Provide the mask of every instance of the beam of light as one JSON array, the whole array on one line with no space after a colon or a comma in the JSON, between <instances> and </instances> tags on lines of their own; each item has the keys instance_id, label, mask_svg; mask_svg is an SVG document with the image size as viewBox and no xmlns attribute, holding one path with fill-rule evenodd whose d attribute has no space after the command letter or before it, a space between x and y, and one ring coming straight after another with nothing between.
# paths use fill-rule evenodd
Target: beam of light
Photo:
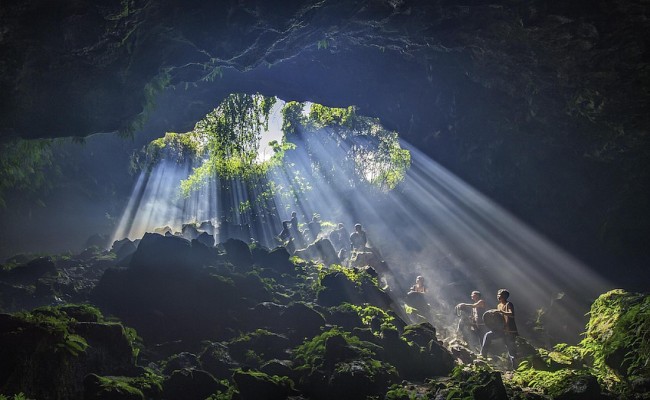
<instances>
[{"instance_id":1,"label":"beam of light","mask_svg":"<svg viewBox=\"0 0 650 400\"><path fill-rule=\"evenodd\" d=\"M404 293L418 275L424 276L427 282L431 304L447 310L447 323L453 324L451 310L457 302L468 302L471 290L480 290L491 308L496 306L495 294L498 288L508 288L520 316L520 326L535 319L537 310L544 308L559 325L559 329L578 334L584 327L584 315L593 299L609 288L607 283L581 263L534 231L413 147L402 141L402 147L411 151L412 165L399 189L382 196L364 195L362 191L346 191L346 182L354 178L339 171L336 179L326 184L316 172L312 191L301 196L297 202L288 201L287 196L277 196L276 202L286 210L296 209L306 219L314 212L333 218L333 222L344 222L350 232L353 223L360 222L366 226L370 242L379 249L391 269L393 279L390 283L397 297ZM293 155L293 165L272 178L281 185L290 188L297 175L307 176L313 159L342 159L347 149L311 143L311 158L299 148Z\"/></svg>"},{"instance_id":2,"label":"beam of light","mask_svg":"<svg viewBox=\"0 0 650 400\"><path fill-rule=\"evenodd\" d=\"M184 223L206 220L216 223L226 214L234 225L248 225L254 239L269 247L276 246L275 237L281 229L281 220L289 220L291 211L296 211L304 224L316 213L334 224L343 222L350 234L354 223L360 222L366 228L371 245L379 250L391 270L387 278L392 296L400 300L418 275L423 275L429 290L427 296L435 312L436 323L451 331L454 323L453 304L469 301L469 292L479 289L491 308L496 306L495 294L498 288L509 288L512 302L516 305L520 330L526 331L525 323L534 320L538 309L545 308L567 332L579 333L584 326L584 315L593 299L609 287L607 283L579 262L406 142L401 142L401 147L410 150L412 164L399 188L386 194L358 187L351 187L349 182L358 182L359 174L340 167L350 151L349 143L337 143L330 138L322 141L310 140L309 152L301 145L295 150L287 152L285 163L266 177L277 188L272 198L263 199L261 185L232 180L223 183L216 178L186 199L178 199L178 183L188 176L193 166L164 161L154 167L150 174L140 176L115 234L115 239L126 237L136 239L158 227L169 226L177 232ZM332 170L314 170L314 164L331 165ZM278 118L272 119L269 130L278 128ZM239 209L238 204L250 202L249 209ZM234 209L225 209L227 204Z\"/></svg>"}]
</instances>

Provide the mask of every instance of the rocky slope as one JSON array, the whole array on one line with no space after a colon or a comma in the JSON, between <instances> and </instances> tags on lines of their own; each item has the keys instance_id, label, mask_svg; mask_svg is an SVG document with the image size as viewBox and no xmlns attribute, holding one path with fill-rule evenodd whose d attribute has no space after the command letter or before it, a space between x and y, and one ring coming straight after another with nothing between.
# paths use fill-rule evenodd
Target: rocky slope
<instances>
[{"instance_id":1,"label":"rocky slope","mask_svg":"<svg viewBox=\"0 0 650 400\"><path fill-rule=\"evenodd\" d=\"M640 399L648 397L647 346L648 296L620 291L608 292L594 303L585 339L578 346L558 345L552 349L534 348L523 338L517 341L520 366L516 372L501 372L506 363L501 357L481 360L458 340L453 341L428 321L428 305L390 294L378 287L376 270L365 265L352 268L321 264L317 253L312 261L291 257L282 246L271 251L232 239L215 247L177 237L148 234L135 243L118 241L110 253L91 249L81 254L31 260L15 258L0 273L1 295L0 322L0 397L51 399L325 399L337 398L364 399L460 398L493 399Z\"/></svg>"}]
</instances>

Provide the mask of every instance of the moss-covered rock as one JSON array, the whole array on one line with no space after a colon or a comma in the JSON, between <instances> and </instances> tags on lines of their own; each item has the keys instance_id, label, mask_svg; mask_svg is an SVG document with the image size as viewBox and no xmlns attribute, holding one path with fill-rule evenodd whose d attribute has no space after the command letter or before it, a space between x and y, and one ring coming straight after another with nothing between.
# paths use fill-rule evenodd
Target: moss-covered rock
<instances>
[{"instance_id":1,"label":"moss-covered rock","mask_svg":"<svg viewBox=\"0 0 650 400\"><path fill-rule=\"evenodd\" d=\"M590 320L587 326L586 337L580 344L594 357L594 365L602 374L615 376L626 382L641 378L650 379L650 364L648 359L650 350L650 296L636 293L629 293L619 289L601 295L593 304L590 311Z\"/></svg>"},{"instance_id":2,"label":"moss-covered rock","mask_svg":"<svg viewBox=\"0 0 650 400\"><path fill-rule=\"evenodd\" d=\"M275 375L269 375L265 373L257 371L238 369L233 375L233 379L237 387L242 400L255 400L259 399L278 400L286 399L288 395L294 392L293 383L289 378Z\"/></svg>"},{"instance_id":3,"label":"moss-covered rock","mask_svg":"<svg viewBox=\"0 0 650 400\"><path fill-rule=\"evenodd\" d=\"M102 375L131 373L135 370L134 365L136 350L133 346L135 339L135 333L119 324L106 322L97 309L84 305L49 307L37 309L29 313L22 313L14 315L0 314L0 391L4 393L14 393L23 392L30 396L45 399L77 399L82 397L84 391L83 378L87 373L96 373Z\"/></svg>"},{"instance_id":4,"label":"moss-covered rock","mask_svg":"<svg viewBox=\"0 0 650 400\"><path fill-rule=\"evenodd\" d=\"M84 400L144 400L145 398L142 391L130 385L128 381L105 377L101 377L95 374L88 374L84 380Z\"/></svg>"},{"instance_id":5,"label":"moss-covered rock","mask_svg":"<svg viewBox=\"0 0 650 400\"><path fill-rule=\"evenodd\" d=\"M214 393L218 391L227 391L227 387L215 379L212 375L205 371L192 369L181 369L173 372L163 383L163 398L173 399L202 400Z\"/></svg>"},{"instance_id":6,"label":"moss-covered rock","mask_svg":"<svg viewBox=\"0 0 650 400\"><path fill-rule=\"evenodd\" d=\"M357 337L334 328L297 347L294 352L297 369L301 375L299 386L304 393L316 399L347 398L364 398L368 396L383 395L389 386L398 379L397 371L392 365L380 360L381 347L369 342L362 341Z\"/></svg>"}]
</instances>

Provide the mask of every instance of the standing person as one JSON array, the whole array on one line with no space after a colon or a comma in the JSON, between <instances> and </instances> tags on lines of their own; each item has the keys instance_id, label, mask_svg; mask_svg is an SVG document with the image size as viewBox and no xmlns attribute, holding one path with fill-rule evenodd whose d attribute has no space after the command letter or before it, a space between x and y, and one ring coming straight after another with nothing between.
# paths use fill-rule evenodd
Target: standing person
<instances>
[{"instance_id":1,"label":"standing person","mask_svg":"<svg viewBox=\"0 0 650 400\"><path fill-rule=\"evenodd\" d=\"M333 245L336 250L339 251L345 246L345 240L349 237L346 231L343 223L339 223L336 229L330 232L329 238Z\"/></svg>"},{"instance_id":2,"label":"standing person","mask_svg":"<svg viewBox=\"0 0 650 400\"><path fill-rule=\"evenodd\" d=\"M358 222L355 226L355 231L350 236L351 250L363 251L366 249L367 239L366 232L362 229L362 225Z\"/></svg>"},{"instance_id":3,"label":"standing person","mask_svg":"<svg viewBox=\"0 0 650 400\"><path fill-rule=\"evenodd\" d=\"M282 224L283 228L281 232L279 233L278 237L283 244L291 240L291 234L289 224L290 226L290 221L283 221Z\"/></svg>"},{"instance_id":4,"label":"standing person","mask_svg":"<svg viewBox=\"0 0 650 400\"><path fill-rule=\"evenodd\" d=\"M292 237L294 240L297 247L300 248L304 247L304 241L303 236L299 229L298 222L297 214L294 210L291 214L290 225L290 229Z\"/></svg>"},{"instance_id":5,"label":"standing person","mask_svg":"<svg viewBox=\"0 0 650 400\"><path fill-rule=\"evenodd\" d=\"M456 306L456 310L471 309L470 323L469 327L478 342L478 347L481 348L483 343L483 337L487 330L482 317L487 308L486 303L479 291L472 291L470 297L473 303L460 303Z\"/></svg>"},{"instance_id":6,"label":"standing person","mask_svg":"<svg viewBox=\"0 0 650 400\"><path fill-rule=\"evenodd\" d=\"M312 219L308 224L308 228L312 238L312 241L316 241L321 231L321 224L318 215L313 215Z\"/></svg>"},{"instance_id":7,"label":"standing person","mask_svg":"<svg viewBox=\"0 0 650 400\"><path fill-rule=\"evenodd\" d=\"M507 349L511 367L515 369L516 345L515 340L518 335L518 331L515 321L515 310L514 306L508 299L510 294L508 290L504 289L499 289L497 293L497 299L499 303L495 312L503 317L503 325L497 329L492 329L485 334L481 351L481 356L486 357L488 353L491 343L494 338L503 338ZM489 310L486 314L490 312Z\"/></svg>"}]
</instances>

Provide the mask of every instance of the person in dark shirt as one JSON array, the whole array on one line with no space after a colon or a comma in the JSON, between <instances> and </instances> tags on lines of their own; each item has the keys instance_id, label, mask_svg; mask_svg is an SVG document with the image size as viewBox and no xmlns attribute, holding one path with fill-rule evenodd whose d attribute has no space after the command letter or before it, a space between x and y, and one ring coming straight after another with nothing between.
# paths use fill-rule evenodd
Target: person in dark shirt
<instances>
[{"instance_id":1,"label":"person in dark shirt","mask_svg":"<svg viewBox=\"0 0 650 400\"><path fill-rule=\"evenodd\" d=\"M308 225L308 229L311 235L312 241L316 241L321 231L321 224L318 216L314 214L311 221L306 225Z\"/></svg>"},{"instance_id":2,"label":"person in dark shirt","mask_svg":"<svg viewBox=\"0 0 650 400\"><path fill-rule=\"evenodd\" d=\"M351 250L362 251L366 250L367 239L366 232L362 228L361 224L357 223L355 226L355 231L350 236Z\"/></svg>"}]
</instances>

